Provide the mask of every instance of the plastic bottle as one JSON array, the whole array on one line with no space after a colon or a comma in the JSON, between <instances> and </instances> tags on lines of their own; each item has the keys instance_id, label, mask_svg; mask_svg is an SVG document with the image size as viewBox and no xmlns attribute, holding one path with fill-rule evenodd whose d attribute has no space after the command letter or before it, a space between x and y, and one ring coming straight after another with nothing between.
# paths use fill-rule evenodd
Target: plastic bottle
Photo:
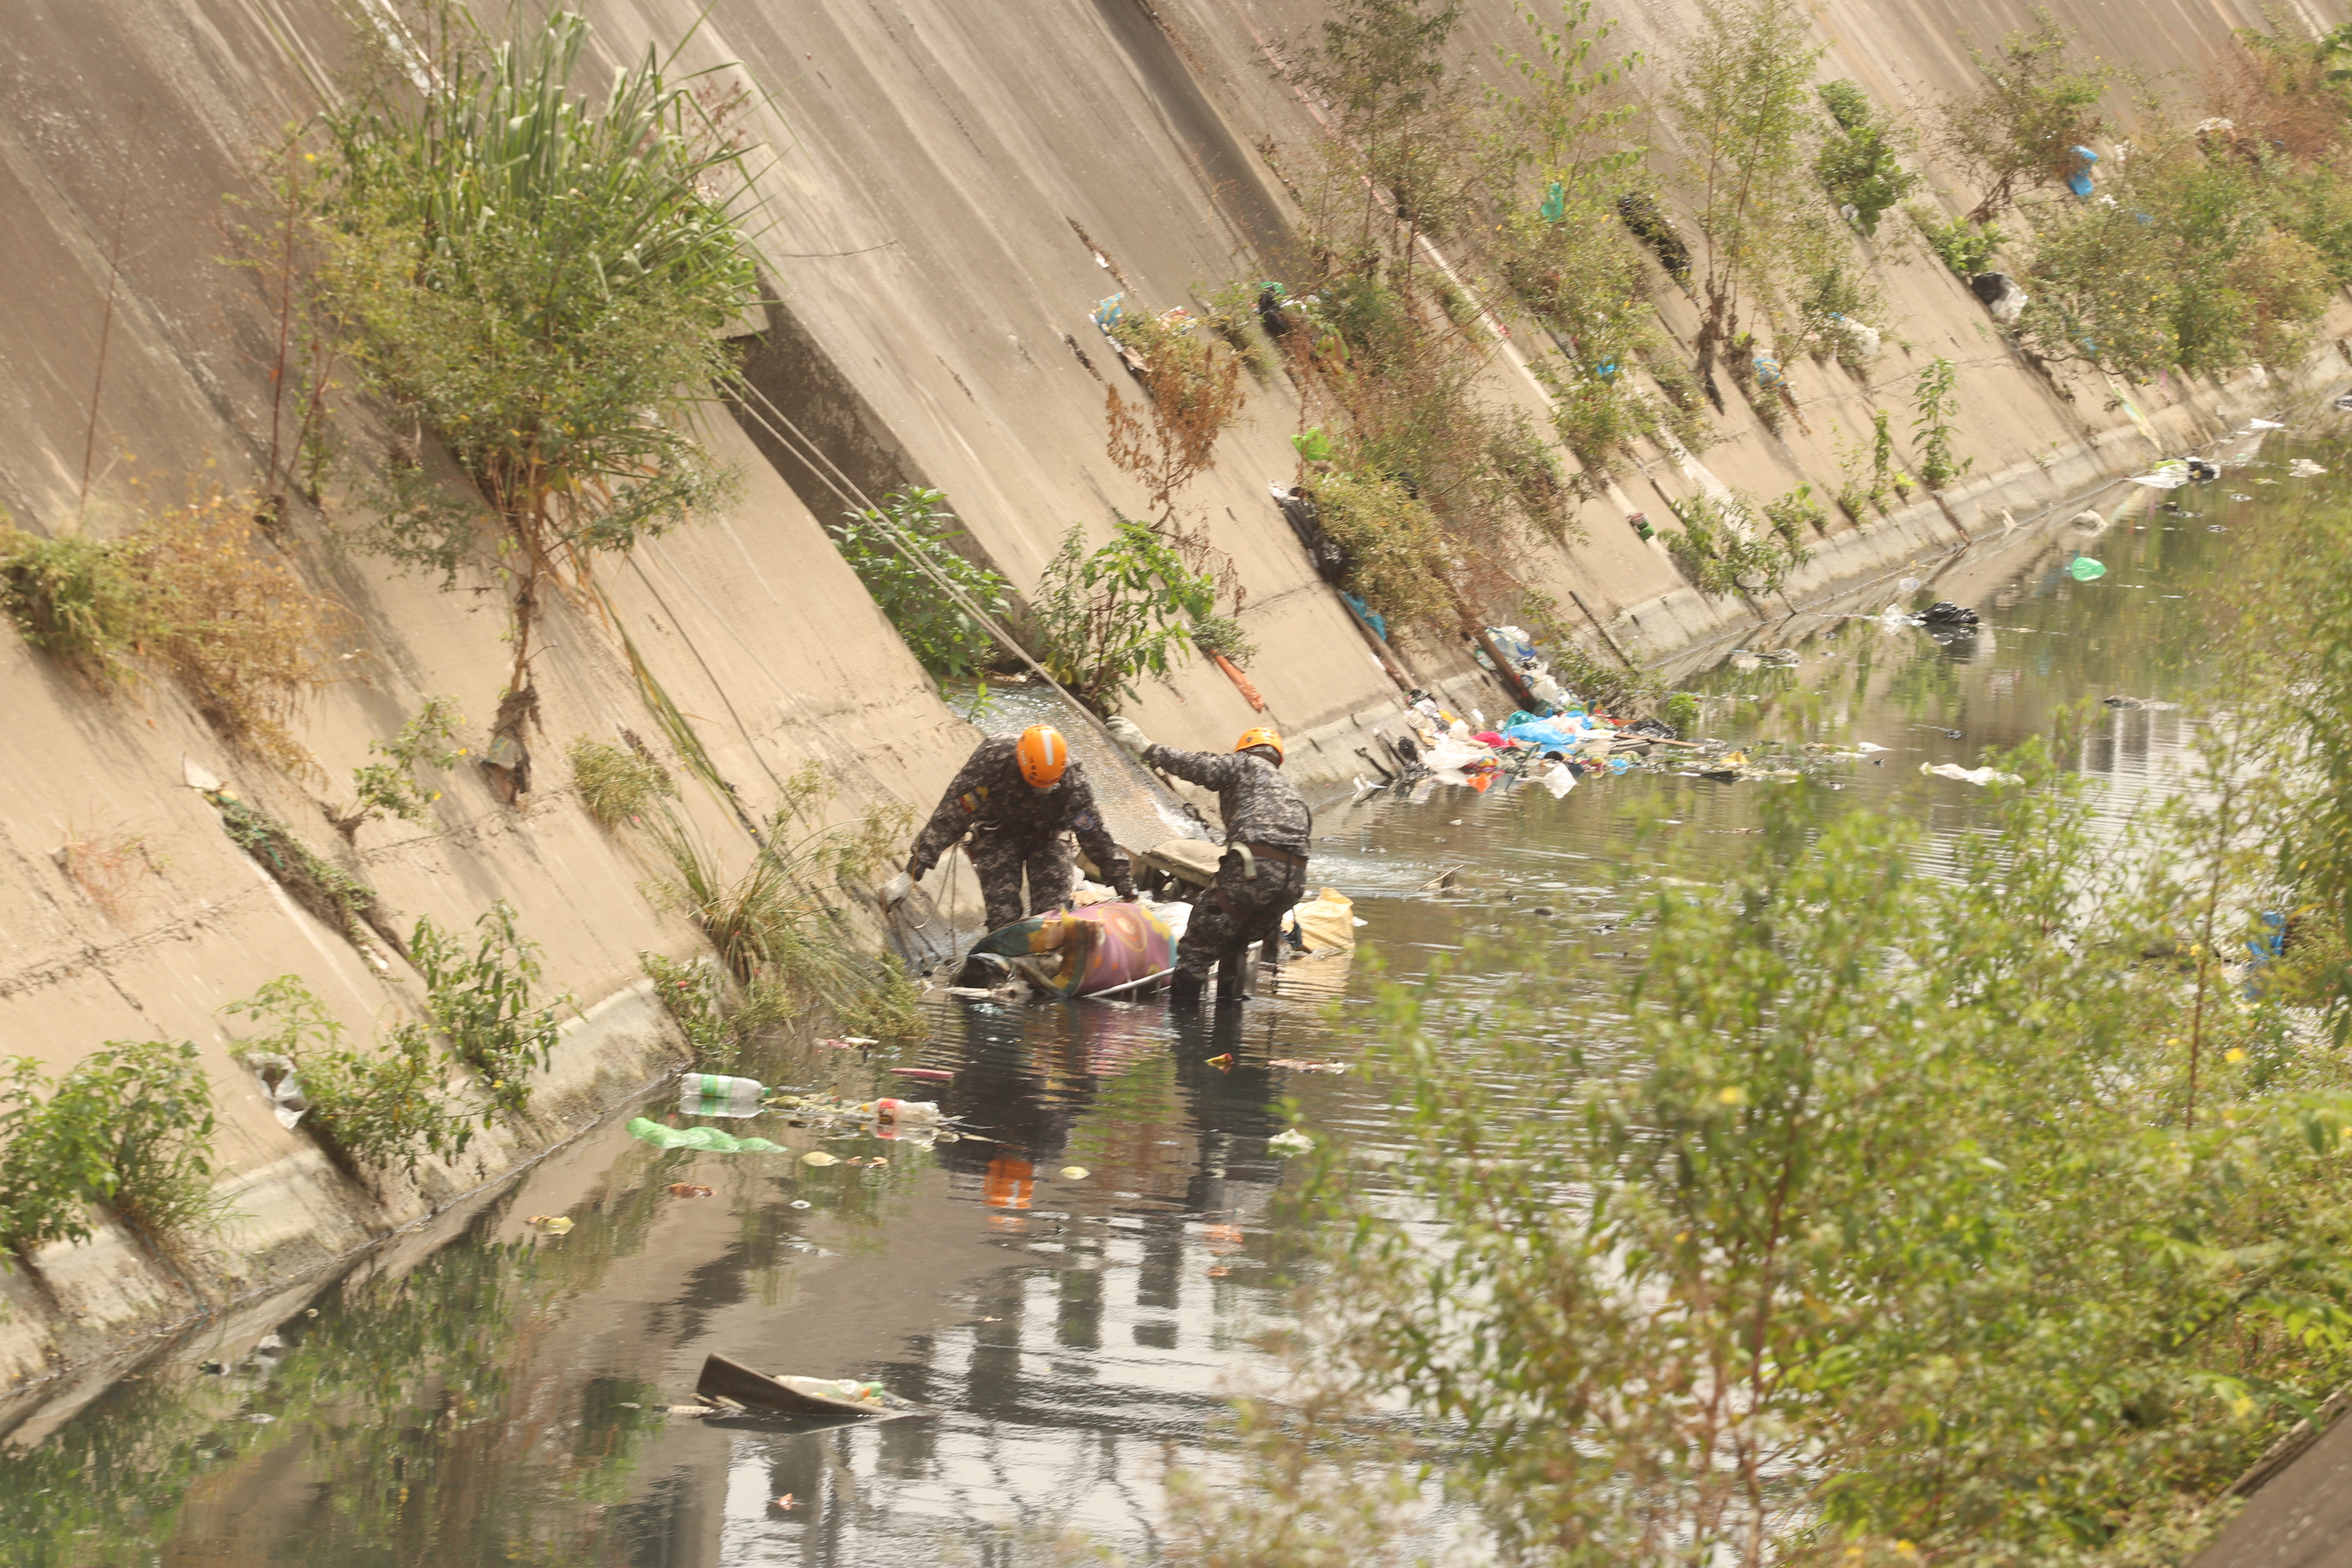
<instances>
[{"instance_id":1,"label":"plastic bottle","mask_svg":"<svg viewBox=\"0 0 2352 1568\"><path fill-rule=\"evenodd\" d=\"M759 1113L766 1090L758 1081L747 1079L690 1072L682 1077L678 1110L683 1114L724 1117L747 1117Z\"/></svg>"},{"instance_id":2,"label":"plastic bottle","mask_svg":"<svg viewBox=\"0 0 2352 1568\"><path fill-rule=\"evenodd\" d=\"M910 1125L935 1125L942 1120L937 1102L883 1099L859 1106L860 1112L876 1119Z\"/></svg>"}]
</instances>

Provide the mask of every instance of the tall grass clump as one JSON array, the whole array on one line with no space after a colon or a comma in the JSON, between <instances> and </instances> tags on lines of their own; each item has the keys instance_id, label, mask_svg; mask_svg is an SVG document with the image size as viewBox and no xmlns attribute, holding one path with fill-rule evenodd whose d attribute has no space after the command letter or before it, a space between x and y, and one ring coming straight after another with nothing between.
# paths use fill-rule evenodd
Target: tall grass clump
<instances>
[{"instance_id":1,"label":"tall grass clump","mask_svg":"<svg viewBox=\"0 0 2352 1568\"><path fill-rule=\"evenodd\" d=\"M671 961L645 961L658 987L688 979L686 995L662 994L700 1051L737 1050L751 1032L802 1008L821 1007L849 1033L919 1038L925 1031L915 990L900 966L866 950L834 899L834 890L868 889L913 826L904 805L871 807L851 825L822 825L817 813L828 793L814 764L786 781L786 802L763 823L750 865L732 871L677 813L661 807L646 825L669 873L652 888L656 895L692 921L712 943L733 994L722 996L717 972L705 984L681 973ZM738 1010L749 1016L732 1028L723 1026Z\"/></svg>"},{"instance_id":2,"label":"tall grass clump","mask_svg":"<svg viewBox=\"0 0 2352 1568\"><path fill-rule=\"evenodd\" d=\"M255 548L254 502L249 495L220 492L148 511L127 535L108 541L73 533L44 539L11 527L0 527L0 605L34 646L102 683L131 684L148 670L168 675L221 739L289 772L305 772L313 765L290 728L303 700L320 680L320 647L331 611L274 552Z\"/></svg>"},{"instance_id":3,"label":"tall grass clump","mask_svg":"<svg viewBox=\"0 0 2352 1568\"><path fill-rule=\"evenodd\" d=\"M320 186L320 287L362 384L384 400L404 437L381 471L376 549L450 579L469 563L494 569L506 580L512 651L508 693L524 695L545 595L563 574L583 582L598 553L621 553L730 495L734 477L695 437L692 416L733 369L721 333L757 296L752 258L734 212L745 187L742 149L695 91L709 73L681 73L650 47L595 97L575 91L592 30L584 17L560 9L539 18L519 11L511 37L492 39L456 11L422 28L426 58L387 58L325 121L331 174ZM477 495L471 506L440 484L431 451L446 451ZM519 746L527 702L504 708L501 731Z\"/></svg>"},{"instance_id":4,"label":"tall grass clump","mask_svg":"<svg viewBox=\"0 0 2352 1568\"><path fill-rule=\"evenodd\" d=\"M637 744L624 747L582 736L575 737L566 751L575 787L586 810L602 826L611 830L642 819L657 801L677 798L677 782L668 769Z\"/></svg>"}]
</instances>

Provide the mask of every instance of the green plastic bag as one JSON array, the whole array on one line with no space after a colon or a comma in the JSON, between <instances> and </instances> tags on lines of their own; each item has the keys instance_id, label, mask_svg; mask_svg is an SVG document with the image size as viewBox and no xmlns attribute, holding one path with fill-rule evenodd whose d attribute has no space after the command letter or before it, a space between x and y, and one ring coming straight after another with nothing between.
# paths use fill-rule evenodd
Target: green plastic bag
<instances>
[{"instance_id":1,"label":"green plastic bag","mask_svg":"<svg viewBox=\"0 0 2352 1568\"><path fill-rule=\"evenodd\" d=\"M759 1137L738 1137L706 1125L685 1129L668 1127L641 1116L627 1122L626 1131L633 1136L664 1150L684 1148L713 1152L785 1152L782 1145Z\"/></svg>"}]
</instances>

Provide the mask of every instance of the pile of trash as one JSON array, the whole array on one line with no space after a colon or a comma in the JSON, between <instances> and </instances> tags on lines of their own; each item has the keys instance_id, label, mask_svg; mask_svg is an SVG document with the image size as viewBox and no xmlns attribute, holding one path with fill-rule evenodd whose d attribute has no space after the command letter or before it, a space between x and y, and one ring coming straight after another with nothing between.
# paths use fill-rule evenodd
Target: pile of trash
<instances>
[{"instance_id":1,"label":"pile of trash","mask_svg":"<svg viewBox=\"0 0 2352 1568\"><path fill-rule=\"evenodd\" d=\"M782 1126L814 1130L825 1137L867 1137L925 1145L956 1142L966 1136L934 1101L886 1098L856 1102L829 1094L772 1090L751 1079L689 1072L683 1077L677 1109L678 1115L737 1119L772 1115ZM719 1153L792 1153L790 1148L762 1137L736 1135L709 1125L675 1127L639 1115L625 1125L632 1136L663 1150L683 1149ZM801 1156L804 1163L837 1163L832 1156L814 1152ZM934 1077L919 1069L907 1076Z\"/></svg>"}]
</instances>

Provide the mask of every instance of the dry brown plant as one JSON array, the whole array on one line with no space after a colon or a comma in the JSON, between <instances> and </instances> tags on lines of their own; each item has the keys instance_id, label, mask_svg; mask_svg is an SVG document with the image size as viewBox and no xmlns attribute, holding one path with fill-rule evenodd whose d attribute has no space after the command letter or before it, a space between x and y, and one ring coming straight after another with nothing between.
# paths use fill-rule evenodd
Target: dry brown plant
<instances>
[{"instance_id":1,"label":"dry brown plant","mask_svg":"<svg viewBox=\"0 0 2352 1568\"><path fill-rule=\"evenodd\" d=\"M66 836L56 856L62 868L110 921L119 925L127 923L138 880L142 876L161 876L166 861L152 848L144 833L111 828L95 819L88 829L79 828L68 819Z\"/></svg>"}]
</instances>

